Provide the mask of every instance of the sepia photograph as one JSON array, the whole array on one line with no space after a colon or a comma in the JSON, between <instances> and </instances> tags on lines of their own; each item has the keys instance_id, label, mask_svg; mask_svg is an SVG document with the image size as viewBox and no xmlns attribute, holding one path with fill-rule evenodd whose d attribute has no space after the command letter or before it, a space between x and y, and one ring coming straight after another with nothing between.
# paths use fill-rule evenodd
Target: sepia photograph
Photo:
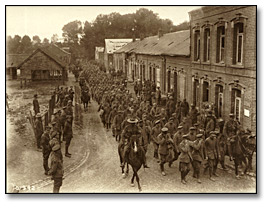
<instances>
[{"instance_id":1,"label":"sepia photograph","mask_svg":"<svg viewBox=\"0 0 272 209\"><path fill-rule=\"evenodd\" d=\"M151 6L69 6L5 5L5 109L5 149L6 155L5 194L55 193L144 194L204 194L216 194L220 193L235 194L257 194L257 81L257 5L170 6L165 5Z\"/></svg>"}]
</instances>

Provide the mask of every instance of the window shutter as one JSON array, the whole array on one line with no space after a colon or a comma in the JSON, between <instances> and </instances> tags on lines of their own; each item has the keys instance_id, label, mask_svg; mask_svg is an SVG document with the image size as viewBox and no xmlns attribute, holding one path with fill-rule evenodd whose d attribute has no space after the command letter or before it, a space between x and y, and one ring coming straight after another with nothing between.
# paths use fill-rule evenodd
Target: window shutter
<instances>
[{"instance_id":1,"label":"window shutter","mask_svg":"<svg viewBox=\"0 0 272 209\"><path fill-rule=\"evenodd\" d=\"M237 43L237 26L235 23L233 30L233 64L236 64L236 57Z\"/></svg>"},{"instance_id":2,"label":"window shutter","mask_svg":"<svg viewBox=\"0 0 272 209\"><path fill-rule=\"evenodd\" d=\"M235 103L235 89L232 89L231 94L231 113L234 113Z\"/></svg>"},{"instance_id":3,"label":"window shutter","mask_svg":"<svg viewBox=\"0 0 272 209\"><path fill-rule=\"evenodd\" d=\"M220 34L221 32L220 27L217 27L217 37L216 41L217 39L216 50L216 62L219 63L219 59L220 51L219 53L220 47Z\"/></svg>"}]
</instances>

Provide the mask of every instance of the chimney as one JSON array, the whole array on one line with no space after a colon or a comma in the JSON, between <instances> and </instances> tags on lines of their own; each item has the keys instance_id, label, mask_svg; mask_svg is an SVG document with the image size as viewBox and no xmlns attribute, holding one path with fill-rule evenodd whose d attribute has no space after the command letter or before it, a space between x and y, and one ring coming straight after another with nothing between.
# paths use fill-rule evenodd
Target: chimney
<instances>
[{"instance_id":1,"label":"chimney","mask_svg":"<svg viewBox=\"0 0 272 209\"><path fill-rule=\"evenodd\" d=\"M163 35L162 30L160 28L158 31L158 38L162 37Z\"/></svg>"}]
</instances>

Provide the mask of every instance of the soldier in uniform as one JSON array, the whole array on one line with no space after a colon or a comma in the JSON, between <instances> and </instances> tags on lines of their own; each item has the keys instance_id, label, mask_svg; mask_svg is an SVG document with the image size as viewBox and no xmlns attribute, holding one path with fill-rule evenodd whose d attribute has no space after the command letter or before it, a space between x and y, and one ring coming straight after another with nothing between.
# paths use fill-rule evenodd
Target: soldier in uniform
<instances>
[{"instance_id":1,"label":"soldier in uniform","mask_svg":"<svg viewBox=\"0 0 272 209\"><path fill-rule=\"evenodd\" d=\"M155 126L152 128L151 135L154 148L154 153L153 157L159 162L159 158L158 151L159 145L157 140L157 136L161 133L161 127L162 129L161 125L160 120L156 120L158 121L155 121Z\"/></svg>"},{"instance_id":2,"label":"soldier in uniform","mask_svg":"<svg viewBox=\"0 0 272 209\"><path fill-rule=\"evenodd\" d=\"M190 172L190 163L192 160L191 152L189 146L188 139L188 135L183 135L183 139L179 145L178 148L180 153L179 158L179 170L181 173L181 183L186 184L186 178L187 174Z\"/></svg>"},{"instance_id":3,"label":"soldier in uniform","mask_svg":"<svg viewBox=\"0 0 272 209\"><path fill-rule=\"evenodd\" d=\"M65 144L65 156L70 158L71 156L71 155L68 150L70 145L70 143L73 137L72 124L72 117L69 115L68 115L64 126L63 133L63 139L66 143Z\"/></svg>"},{"instance_id":4,"label":"soldier in uniform","mask_svg":"<svg viewBox=\"0 0 272 209\"><path fill-rule=\"evenodd\" d=\"M175 118L171 117L169 119L169 123L168 121L165 125L165 127L169 128L168 129L168 133L170 133L171 137L172 138L177 129L177 125L174 123L174 119Z\"/></svg>"},{"instance_id":5,"label":"soldier in uniform","mask_svg":"<svg viewBox=\"0 0 272 209\"><path fill-rule=\"evenodd\" d=\"M195 124L196 122L197 124L197 118L199 114L198 110L196 109L195 105L191 104L191 110L189 114L191 119L192 124L191 125Z\"/></svg>"},{"instance_id":6,"label":"soldier in uniform","mask_svg":"<svg viewBox=\"0 0 272 209\"><path fill-rule=\"evenodd\" d=\"M56 110L54 113L54 117L52 121L53 122L55 122L55 130L57 131L59 139L58 137L59 142L61 142L61 130L62 132L61 127L61 122L60 120L61 110Z\"/></svg>"},{"instance_id":7,"label":"soldier in uniform","mask_svg":"<svg viewBox=\"0 0 272 209\"><path fill-rule=\"evenodd\" d=\"M60 187L62 186L63 176L64 171L63 170L63 159L59 143L54 141L53 143L51 140L50 144L52 148L51 162L51 166L48 172L48 175L52 175L52 178L54 181L53 193L59 193Z\"/></svg>"},{"instance_id":8,"label":"soldier in uniform","mask_svg":"<svg viewBox=\"0 0 272 209\"><path fill-rule=\"evenodd\" d=\"M124 120L123 116L123 112L122 110L118 110L117 115L114 117L113 121L112 130L114 133L116 141L120 141L120 139L122 128L122 123Z\"/></svg>"},{"instance_id":9,"label":"soldier in uniform","mask_svg":"<svg viewBox=\"0 0 272 209\"><path fill-rule=\"evenodd\" d=\"M49 144L50 138L49 134L50 132L51 127L46 125L45 130L42 136L41 137L41 142L43 157L43 166L45 171L45 175L48 175L49 168L48 165L48 160L51 152L51 148Z\"/></svg>"},{"instance_id":10,"label":"soldier in uniform","mask_svg":"<svg viewBox=\"0 0 272 209\"><path fill-rule=\"evenodd\" d=\"M216 125L213 118L212 113L212 111L209 111L207 117L205 129L206 137L207 137L211 134L209 134L210 132L215 130Z\"/></svg>"},{"instance_id":11,"label":"soldier in uniform","mask_svg":"<svg viewBox=\"0 0 272 209\"><path fill-rule=\"evenodd\" d=\"M196 128L194 127L190 127L189 132L187 135L188 135L188 139L191 141L195 141L196 139Z\"/></svg>"},{"instance_id":12,"label":"soldier in uniform","mask_svg":"<svg viewBox=\"0 0 272 209\"><path fill-rule=\"evenodd\" d=\"M35 132L36 136L37 146L38 151L42 151L40 150L42 149L40 144L41 140L41 137L43 133L43 129L42 118L41 120L42 116L40 113L37 113L35 123Z\"/></svg>"},{"instance_id":13,"label":"soldier in uniform","mask_svg":"<svg viewBox=\"0 0 272 209\"><path fill-rule=\"evenodd\" d=\"M171 116L175 111L175 103L173 97L174 96L170 96L169 100L166 105L167 117L170 118Z\"/></svg>"},{"instance_id":14,"label":"soldier in uniform","mask_svg":"<svg viewBox=\"0 0 272 209\"><path fill-rule=\"evenodd\" d=\"M173 113L172 115L173 121L176 127L180 126L179 125L179 121L177 117L177 113Z\"/></svg>"},{"instance_id":15,"label":"soldier in uniform","mask_svg":"<svg viewBox=\"0 0 272 209\"><path fill-rule=\"evenodd\" d=\"M203 159L203 134L197 134L196 136L196 140L194 142L190 142L190 144L192 151L192 156L193 162L192 160L193 173L193 177L196 178L198 183L201 183L200 177L200 173L201 163Z\"/></svg>"},{"instance_id":16,"label":"soldier in uniform","mask_svg":"<svg viewBox=\"0 0 272 209\"><path fill-rule=\"evenodd\" d=\"M68 92L70 100L72 100L73 103L74 94L73 87L74 86L70 86L70 88Z\"/></svg>"},{"instance_id":17,"label":"soldier in uniform","mask_svg":"<svg viewBox=\"0 0 272 209\"><path fill-rule=\"evenodd\" d=\"M130 118L127 120L128 124L124 129L122 133L121 140L121 146L124 145L124 154L123 159L124 159L122 167L123 166L125 165L125 162L128 162L128 155L131 148L131 142L130 138L134 135L138 138L142 137L141 136L141 133L139 127L137 126L138 120L134 118ZM144 166L145 168L149 168L146 164L146 159L144 159Z\"/></svg>"},{"instance_id":18,"label":"soldier in uniform","mask_svg":"<svg viewBox=\"0 0 272 209\"><path fill-rule=\"evenodd\" d=\"M33 104L33 111L34 109L35 117L39 112L40 114L40 108L39 103L37 97L39 96L36 94L34 95Z\"/></svg>"},{"instance_id":19,"label":"soldier in uniform","mask_svg":"<svg viewBox=\"0 0 272 209\"><path fill-rule=\"evenodd\" d=\"M211 133L210 131L210 135L207 139L206 137L204 148L205 152L204 150L205 159L208 160L208 164L209 174L210 178L208 178L212 181L214 181L216 180L212 178L212 174L213 175L218 177L218 175L215 171L215 169L216 163L215 165L216 159L217 159L221 156L219 156L218 142L216 136L216 134L213 130Z\"/></svg>"},{"instance_id":20,"label":"soldier in uniform","mask_svg":"<svg viewBox=\"0 0 272 209\"><path fill-rule=\"evenodd\" d=\"M177 131L174 135L173 137L174 153L174 157L172 161L170 162L169 163L170 168L172 164L175 160L177 160L180 153L178 146L181 142L183 140L182 136L184 135L183 132L183 126L180 124L178 127Z\"/></svg>"},{"instance_id":21,"label":"soldier in uniform","mask_svg":"<svg viewBox=\"0 0 272 209\"><path fill-rule=\"evenodd\" d=\"M238 124L234 119L234 114L230 113L229 116L230 118L224 125L223 133L227 140L227 145L228 153L230 157L231 162L233 159L231 145L230 143L231 141L234 137L235 136L238 129Z\"/></svg>"},{"instance_id":22,"label":"soldier in uniform","mask_svg":"<svg viewBox=\"0 0 272 209\"><path fill-rule=\"evenodd\" d=\"M146 154L148 146L149 143L150 145L151 138L150 140L151 134L151 125L150 121L147 120L147 115L145 114L143 114L142 119L142 126L141 130L142 142L143 142L142 144Z\"/></svg>"},{"instance_id":23,"label":"soldier in uniform","mask_svg":"<svg viewBox=\"0 0 272 209\"><path fill-rule=\"evenodd\" d=\"M159 147L158 151L160 158L160 167L162 175L165 176L166 174L164 170L164 165L166 162L166 158L168 154L169 150L168 149L168 143L169 143L171 139L170 134L168 134L168 129L167 127L163 127L161 130L161 132L158 136L157 139L157 143L158 141Z\"/></svg>"}]
</instances>

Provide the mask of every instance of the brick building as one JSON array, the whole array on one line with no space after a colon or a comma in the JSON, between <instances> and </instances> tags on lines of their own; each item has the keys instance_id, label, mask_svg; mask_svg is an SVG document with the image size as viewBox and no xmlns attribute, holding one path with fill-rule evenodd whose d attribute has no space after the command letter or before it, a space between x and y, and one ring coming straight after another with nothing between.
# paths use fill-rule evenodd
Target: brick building
<instances>
[{"instance_id":1,"label":"brick building","mask_svg":"<svg viewBox=\"0 0 272 209\"><path fill-rule=\"evenodd\" d=\"M190 30L164 34L160 33L156 36L148 37L142 40L135 41L126 45L114 53L114 63L115 69L125 72L129 81L141 80L139 81L147 80L154 81L158 88L159 86L164 96L172 89L174 92L175 99L181 99L186 98L188 93L186 87L187 86L186 82L189 78L187 72L190 71Z\"/></svg>"},{"instance_id":2,"label":"brick building","mask_svg":"<svg viewBox=\"0 0 272 209\"><path fill-rule=\"evenodd\" d=\"M200 9L189 12L190 20L191 46L191 78L187 88L190 93L189 101L199 107L204 103L214 103L217 116L227 119L230 112L235 114L236 119L240 121L244 128L250 128L255 131L256 125L256 6L205 6Z\"/></svg>"}]
</instances>

